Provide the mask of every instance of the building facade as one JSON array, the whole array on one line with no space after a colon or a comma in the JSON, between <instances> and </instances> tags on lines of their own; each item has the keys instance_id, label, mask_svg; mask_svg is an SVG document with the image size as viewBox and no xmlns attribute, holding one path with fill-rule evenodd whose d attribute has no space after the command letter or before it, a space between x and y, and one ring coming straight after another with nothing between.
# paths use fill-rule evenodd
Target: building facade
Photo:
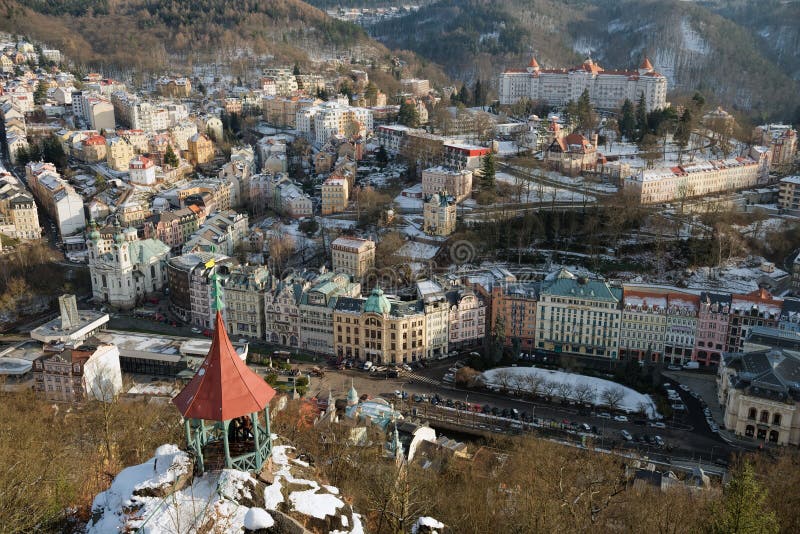
<instances>
[{"instance_id":1,"label":"building facade","mask_svg":"<svg viewBox=\"0 0 800 534\"><path fill-rule=\"evenodd\" d=\"M372 240L349 237L339 237L331 243L332 266L334 271L350 274L353 278L358 280L364 277L375 265L375 244Z\"/></svg>"},{"instance_id":2,"label":"building facade","mask_svg":"<svg viewBox=\"0 0 800 534\"><path fill-rule=\"evenodd\" d=\"M528 67L521 70L507 70L499 76L499 96L500 104L507 105L513 104L524 98L534 101L542 100L551 106L563 106L572 101L577 102L583 91L588 91L592 107L609 110L618 110L626 99L636 103L643 94L647 112L667 107L667 78L654 69L648 58L644 60L637 70L623 71L606 71L589 58L581 65L567 69L541 69L536 60L532 59Z\"/></svg>"}]
</instances>

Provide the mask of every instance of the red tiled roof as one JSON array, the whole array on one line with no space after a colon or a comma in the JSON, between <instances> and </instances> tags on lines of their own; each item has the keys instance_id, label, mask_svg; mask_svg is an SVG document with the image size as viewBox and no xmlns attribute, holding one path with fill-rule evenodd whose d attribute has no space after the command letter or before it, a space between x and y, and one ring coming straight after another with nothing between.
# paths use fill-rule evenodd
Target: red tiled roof
<instances>
[{"instance_id":1,"label":"red tiled roof","mask_svg":"<svg viewBox=\"0 0 800 534\"><path fill-rule=\"evenodd\" d=\"M236 352L227 335L221 313L216 313L215 330L210 350L199 370L188 384L172 401L185 418L224 421L247 415L264 409L275 395L276 391L247 366Z\"/></svg>"},{"instance_id":2,"label":"red tiled roof","mask_svg":"<svg viewBox=\"0 0 800 534\"><path fill-rule=\"evenodd\" d=\"M106 141L105 137L99 135L95 135L83 140L83 144L88 146L101 145L105 145Z\"/></svg>"},{"instance_id":3,"label":"red tiled roof","mask_svg":"<svg viewBox=\"0 0 800 534\"><path fill-rule=\"evenodd\" d=\"M653 68L652 64L647 56L645 56L643 61L639 68L641 69L652 70Z\"/></svg>"},{"instance_id":4,"label":"red tiled roof","mask_svg":"<svg viewBox=\"0 0 800 534\"><path fill-rule=\"evenodd\" d=\"M535 58L536 57L532 57L530 62L528 66L534 68L539 68L539 65Z\"/></svg>"}]
</instances>

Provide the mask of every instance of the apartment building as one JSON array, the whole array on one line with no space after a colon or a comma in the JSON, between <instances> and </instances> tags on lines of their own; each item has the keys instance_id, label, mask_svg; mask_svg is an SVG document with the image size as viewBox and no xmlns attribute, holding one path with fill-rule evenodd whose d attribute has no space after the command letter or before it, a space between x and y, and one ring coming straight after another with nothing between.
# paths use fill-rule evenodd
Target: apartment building
<instances>
[{"instance_id":1,"label":"apartment building","mask_svg":"<svg viewBox=\"0 0 800 534\"><path fill-rule=\"evenodd\" d=\"M404 93L409 93L416 97L420 97L427 96L431 89L430 83L428 79L409 78L407 79L401 79L401 88Z\"/></svg>"},{"instance_id":2,"label":"apartment building","mask_svg":"<svg viewBox=\"0 0 800 534\"><path fill-rule=\"evenodd\" d=\"M245 265L239 265L230 269L229 274L224 283L223 297L225 305L223 315L229 335L259 340L264 339L265 315L265 294L270 290L271 277L267 268L263 266Z\"/></svg>"},{"instance_id":3,"label":"apartment building","mask_svg":"<svg viewBox=\"0 0 800 534\"><path fill-rule=\"evenodd\" d=\"M321 200L321 211L322 215L327 215L346 211L349 199L349 187L348 180L341 178L330 177L322 183Z\"/></svg>"},{"instance_id":4,"label":"apartment building","mask_svg":"<svg viewBox=\"0 0 800 534\"><path fill-rule=\"evenodd\" d=\"M779 185L779 190L778 205L781 209L794 212L800 211L800 176L790 176L780 180Z\"/></svg>"},{"instance_id":5,"label":"apartment building","mask_svg":"<svg viewBox=\"0 0 800 534\"><path fill-rule=\"evenodd\" d=\"M435 194L442 191L455 198L455 202L459 203L471 196L473 179L473 175L472 171L465 169L445 168L447 167L438 166L423 170L422 175L422 192L424 196Z\"/></svg>"},{"instance_id":6,"label":"apartment building","mask_svg":"<svg viewBox=\"0 0 800 534\"><path fill-rule=\"evenodd\" d=\"M63 179L52 164L40 162L31 162L26 165L26 175L28 183L39 204L57 224L61 236L67 236L83 231L86 226L83 199L67 181Z\"/></svg>"},{"instance_id":7,"label":"apartment building","mask_svg":"<svg viewBox=\"0 0 800 534\"><path fill-rule=\"evenodd\" d=\"M22 240L32 240L41 238L42 230L39 223L37 206L31 193L13 174L5 172L0 164L0 232L12 238Z\"/></svg>"},{"instance_id":8,"label":"apartment building","mask_svg":"<svg viewBox=\"0 0 800 534\"><path fill-rule=\"evenodd\" d=\"M797 156L798 141L797 140L797 131L789 125L779 124L765 124L755 128L753 132L753 140L755 144L767 147L771 156L771 170L782 171L788 170L794 162Z\"/></svg>"},{"instance_id":9,"label":"apartment building","mask_svg":"<svg viewBox=\"0 0 800 534\"><path fill-rule=\"evenodd\" d=\"M75 403L91 400L98 400L112 403L121 392L123 387L119 349L113 344L87 342L79 347L65 350L56 354L45 354L33 361L34 390L39 396L49 401Z\"/></svg>"},{"instance_id":10,"label":"apartment building","mask_svg":"<svg viewBox=\"0 0 800 534\"><path fill-rule=\"evenodd\" d=\"M326 355L335 355L334 332L334 308L339 297L358 298L361 294L361 285L357 282L351 282L349 275L331 271L322 274L312 281L307 290L301 294L298 306L299 314L300 348Z\"/></svg>"},{"instance_id":11,"label":"apartment building","mask_svg":"<svg viewBox=\"0 0 800 534\"><path fill-rule=\"evenodd\" d=\"M368 239L363 239L352 237L339 237L331 243L332 266L334 271L350 274L354 279L359 280L363 278L375 265L375 243Z\"/></svg>"},{"instance_id":12,"label":"apartment building","mask_svg":"<svg viewBox=\"0 0 800 534\"><path fill-rule=\"evenodd\" d=\"M615 359L619 358L619 340L621 316L620 304L622 299L622 288L609 286L606 282L576 276L564 269L551 275L542 282L536 311L537 331L536 340L538 348L559 353L569 353Z\"/></svg>"},{"instance_id":13,"label":"apartment building","mask_svg":"<svg viewBox=\"0 0 800 534\"><path fill-rule=\"evenodd\" d=\"M761 183L758 163L748 158L737 157L725 160L705 161L668 168L644 169L634 175L625 177L623 189L642 204L655 204L679 201L690 198L754 187Z\"/></svg>"},{"instance_id":14,"label":"apartment building","mask_svg":"<svg viewBox=\"0 0 800 534\"><path fill-rule=\"evenodd\" d=\"M128 171L130 162L136 154L133 146L122 137L110 137L106 139L107 148L106 153L106 160L109 167L114 170L120 172Z\"/></svg>"}]
</instances>

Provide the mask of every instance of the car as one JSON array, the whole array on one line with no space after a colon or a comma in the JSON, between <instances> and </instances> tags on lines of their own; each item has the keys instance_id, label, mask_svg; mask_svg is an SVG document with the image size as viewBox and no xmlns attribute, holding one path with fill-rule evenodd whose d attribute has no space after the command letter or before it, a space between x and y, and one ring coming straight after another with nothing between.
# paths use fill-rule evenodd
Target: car
<instances>
[{"instance_id":1,"label":"car","mask_svg":"<svg viewBox=\"0 0 800 534\"><path fill-rule=\"evenodd\" d=\"M452 408L454 407L454 403L452 399L446 399L445 404L448 408Z\"/></svg>"},{"instance_id":2,"label":"car","mask_svg":"<svg viewBox=\"0 0 800 534\"><path fill-rule=\"evenodd\" d=\"M191 330L191 332L195 334L200 334L202 330L196 327L192 327Z\"/></svg>"},{"instance_id":3,"label":"car","mask_svg":"<svg viewBox=\"0 0 800 534\"><path fill-rule=\"evenodd\" d=\"M598 414L599 419L600 418L607 419L611 419L611 414L607 412L602 412Z\"/></svg>"},{"instance_id":4,"label":"car","mask_svg":"<svg viewBox=\"0 0 800 534\"><path fill-rule=\"evenodd\" d=\"M664 447L665 443L662 437L657 435L653 437L653 439L655 443L658 447Z\"/></svg>"},{"instance_id":5,"label":"car","mask_svg":"<svg viewBox=\"0 0 800 534\"><path fill-rule=\"evenodd\" d=\"M414 394L412 397L413 401L418 403L423 401L423 398L418 394Z\"/></svg>"},{"instance_id":6,"label":"car","mask_svg":"<svg viewBox=\"0 0 800 534\"><path fill-rule=\"evenodd\" d=\"M680 371L682 368L680 366L676 365L668 365L667 368L668 370L673 371Z\"/></svg>"},{"instance_id":7,"label":"car","mask_svg":"<svg viewBox=\"0 0 800 534\"><path fill-rule=\"evenodd\" d=\"M621 422L627 422L629 421L627 416L623 415L618 415L613 417L614 421Z\"/></svg>"},{"instance_id":8,"label":"car","mask_svg":"<svg viewBox=\"0 0 800 534\"><path fill-rule=\"evenodd\" d=\"M580 428L586 432L588 432L592 431L592 427L591 427L586 423L581 423L580 426Z\"/></svg>"},{"instance_id":9,"label":"car","mask_svg":"<svg viewBox=\"0 0 800 534\"><path fill-rule=\"evenodd\" d=\"M515 408L511 410L511 416L515 419L519 419L520 417L520 413L518 409Z\"/></svg>"},{"instance_id":10,"label":"car","mask_svg":"<svg viewBox=\"0 0 800 534\"><path fill-rule=\"evenodd\" d=\"M387 378L398 378L399 376L399 372L396 370L391 370L386 373Z\"/></svg>"},{"instance_id":11,"label":"car","mask_svg":"<svg viewBox=\"0 0 800 534\"><path fill-rule=\"evenodd\" d=\"M486 404L482 407L482 413L486 414L490 413L492 409L490 405Z\"/></svg>"},{"instance_id":12,"label":"car","mask_svg":"<svg viewBox=\"0 0 800 534\"><path fill-rule=\"evenodd\" d=\"M626 441L633 441L633 437L632 436L627 430L623 429L620 432L623 437Z\"/></svg>"},{"instance_id":13,"label":"car","mask_svg":"<svg viewBox=\"0 0 800 534\"><path fill-rule=\"evenodd\" d=\"M681 384L679 387L684 391L689 392L690 390L689 386L685 385L686 384Z\"/></svg>"},{"instance_id":14,"label":"car","mask_svg":"<svg viewBox=\"0 0 800 534\"><path fill-rule=\"evenodd\" d=\"M671 383L668 382L664 382L663 385L664 388L667 389L671 388Z\"/></svg>"},{"instance_id":15,"label":"car","mask_svg":"<svg viewBox=\"0 0 800 534\"><path fill-rule=\"evenodd\" d=\"M663 422L658 421L656 422L650 422L649 425L650 427L664 429L666 428L666 424Z\"/></svg>"},{"instance_id":16,"label":"car","mask_svg":"<svg viewBox=\"0 0 800 534\"><path fill-rule=\"evenodd\" d=\"M412 367L410 365L403 363L400 367L406 371L412 371Z\"/></svg>"},{"instance_id":17,"label":"car","mask_svg":"<svg viewBox=\"0 0 800 534\"><path fill-rule=\"evenodd\" d=\"M507 408L503 408L502 413L502 417L509 417L511 414L511 410L510 410Z\"/></svg>"},{"instance_id":18,"label":"car","mask_svg":"<svg viewBox=\"0 0 800 534\"><path fill-rule=\"evenodd\" d=\"M491 410L492 415L497 416L501 415L500 414L500 409L497 407L492 407Z\"/></svg>"},{"instance_id":19,"label":"car","mask_svg":"<svg viewBox=\"0 0 800 534\"><path fill-rule=\"evenodd\" d=\"M645 435L644 438L647 443L651 445L655 444L654 438L653 437L649 435Z\"/></svg>"},{"instance_id":20,"label":"car","mask_svg":"<svg viewBox=\"0 0 800 534\"><path fill-rule=\"evenodd\" d=\"M404 397L403 396L402 392L399 390L395 390L394 393L395 398L396 398L400 399Z\"/></svg>"},{"instance_id":21,"label":"car","mask_svg":"<svg viewBox=\"0 0 800 534\"><path fill-rule=\"evenodd\" d=\"M675 411L686 411L686 406L682 403L672 403L671 408Z\"/></svg>"},{"instance_id":22,"label":"car","mask_svg":"<svg viewBox=\"0 0 800 534\"><path fill-rule=\"evenodd\" d=\"M448 383L453 383L454 381L454 375L452 374L445 374L442 380L443 382Z\"/></svg>"}]
</instances>

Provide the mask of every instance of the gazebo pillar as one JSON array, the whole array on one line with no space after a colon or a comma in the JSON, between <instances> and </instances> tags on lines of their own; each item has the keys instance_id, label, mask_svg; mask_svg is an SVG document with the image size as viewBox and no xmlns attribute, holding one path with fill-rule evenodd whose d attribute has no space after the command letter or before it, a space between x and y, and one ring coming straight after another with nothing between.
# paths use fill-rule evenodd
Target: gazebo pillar
<instances>
[{"instance_id":1,"label":"gazebo pillar","mask_svg":"<svg viewBox=\"0 0 800 534\"><path fill-rule=\"evenodd\" d=\"M258 412L254 412L250 415L252 424L253 434L255 453L256 464L260 470L263 461L261 453L259 436L260 430L258 420Z\"/></svg>"},{"instance_id":2,"label":"gazebo pillar","mask_svg":"<svg viewBox=\"0 0 800 534\"><path fill-rule=\"evenodd\" d=\"M230 455L228 433L230 420L222 421L223 429L223 440L225 459L225 465L228 469L232 468L231 456Z\"/></svg>"}]
</instances>

